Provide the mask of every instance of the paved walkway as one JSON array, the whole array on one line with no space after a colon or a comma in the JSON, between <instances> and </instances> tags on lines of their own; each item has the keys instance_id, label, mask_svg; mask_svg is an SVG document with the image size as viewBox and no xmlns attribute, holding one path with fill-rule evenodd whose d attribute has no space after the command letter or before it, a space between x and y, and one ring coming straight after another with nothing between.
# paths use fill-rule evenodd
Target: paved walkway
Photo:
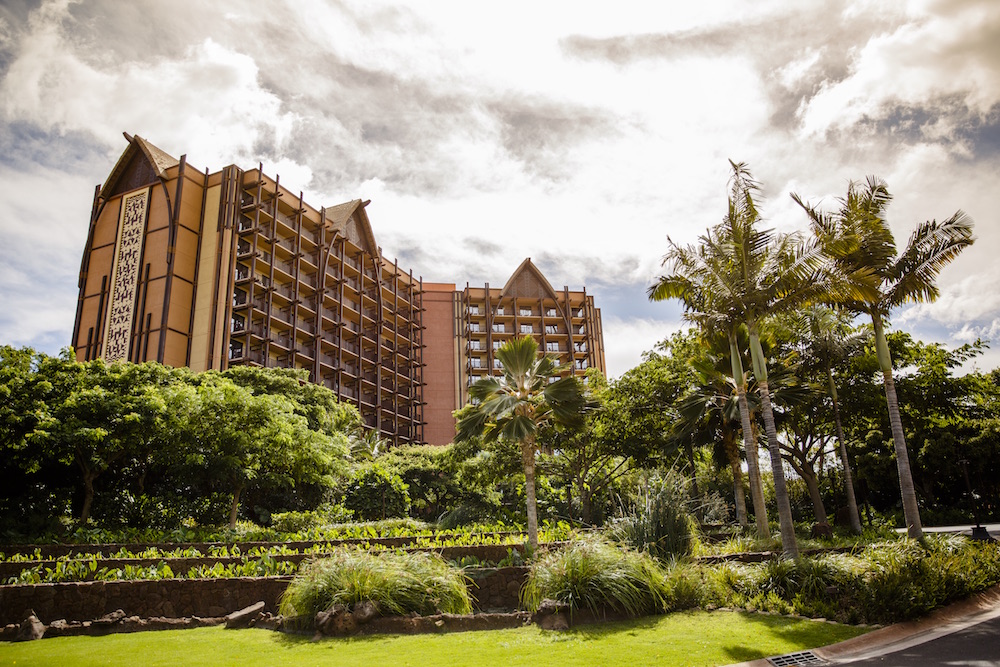
<instances>
[{"instance_id":1,"label":"paved walkway","mask_svg":"<svg viewBox=\"0 0 1000 667\"><path fill-rule=\"evenodd\" d=\"M792 666L821 665L849 665L853 667L952 667L1000 667L1000 584L967 599L937 610L922 619L889 626L837 644L797 654L758 660L738 664L729 667L772 667L776 663Z\"/></svg>"}]
</instances>

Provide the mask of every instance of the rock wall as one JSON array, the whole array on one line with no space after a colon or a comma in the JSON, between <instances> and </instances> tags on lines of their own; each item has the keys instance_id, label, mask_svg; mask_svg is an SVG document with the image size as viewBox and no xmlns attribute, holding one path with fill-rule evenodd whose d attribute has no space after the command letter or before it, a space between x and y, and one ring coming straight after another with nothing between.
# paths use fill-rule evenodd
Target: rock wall
<instances>
[{"instance_id":1,"label":"rock wall","mask_svg":"<svg viewBox=\"0 0 1000 667\"><path fill-rule=\"evenodd\" d=\"M126 616L153 617L214 617L223 616L263 600L267 611L276 612L280 597L292 577L268 577L264 578L197 579L175 579L131 581L85 582L7 586L0 586L0 626L23 621L33 609L37 617L47 624L55 620L80 621L97 619L118 609L123 610Z\"/></svg>"},{"instance_id":2,"label":"rock wall","mask_svg":"<svg viewBox=\"0 0 1000 667\"><path fill-rule=\"evenodd\" d=\"M125 581L104 581L0 586L0 626L23 621L32 610L46 625L55 620L82 621L93 620L120 609L128 616L177 618L182 617L220 617L261 601L265 602L265 611L276 613L281 596L292 577L262 577L258 578L177 579ZM466 572L471 580L470 591L474 598L474 607L480 611L518 609L519 593L527 578L528 568L522 567L472 569Z\"/></svg>"},{"instance_id":3,"label":"rock wall","mask_svg":"<svg viewBox=\"0 0 1000 667\"><path fill-rule=\"evenodd\" d=\"M519 609L519 594L527 579L529 568L525 567L508 567L506 568L487 568L467 570L466 574L471 578L470 592L474 598L474 608L484 611L502 610L507 611Z\"/></svg>"}]
</instances>

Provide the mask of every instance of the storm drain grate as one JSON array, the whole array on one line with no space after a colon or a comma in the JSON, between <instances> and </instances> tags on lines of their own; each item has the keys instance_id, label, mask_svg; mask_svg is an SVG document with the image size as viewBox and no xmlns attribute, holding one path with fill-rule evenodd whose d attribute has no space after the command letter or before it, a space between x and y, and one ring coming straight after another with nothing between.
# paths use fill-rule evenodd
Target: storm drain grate
<instances>
[{"instance_id":1,"label":"storm drain grate","mask_svg":"<svg viewBox=\"0 0 1000 667\"><path fill-rule=\"evenodd\" d=\"M768 658L768 661L775 667L794 667L826 664L826 661L818 657L810 651L805 651L774 657Z\"/></svg>"}]
</instances>

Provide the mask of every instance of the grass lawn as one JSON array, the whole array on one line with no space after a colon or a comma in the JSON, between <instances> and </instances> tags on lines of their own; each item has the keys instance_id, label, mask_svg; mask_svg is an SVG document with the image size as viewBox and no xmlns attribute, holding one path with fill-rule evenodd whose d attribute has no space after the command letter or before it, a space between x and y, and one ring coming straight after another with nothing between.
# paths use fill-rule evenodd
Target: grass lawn
<instances>
[{"instance_id":1,"label":"grass lawn","mask_svg":"<svg viewBox=\"0 0 1000 667\"><path fill-rule=\"evenodd\" d=\"M308 638L260 630L227 631L221 627L111 635L104 637L65 637L18 644L0 643L0 665L38 666L157 665L221 666L272 665L382 665L426 667L441 665L486 666L612 664L706 667L726 664L814 648L860 635L865 629L808 620L737 612L713 612L695 611L596 626L586 626L566 632L544 632L533 626L511 630L440 635L386 636L344 639L327 639L313 644Z\"/></svg>"}]
</instances>

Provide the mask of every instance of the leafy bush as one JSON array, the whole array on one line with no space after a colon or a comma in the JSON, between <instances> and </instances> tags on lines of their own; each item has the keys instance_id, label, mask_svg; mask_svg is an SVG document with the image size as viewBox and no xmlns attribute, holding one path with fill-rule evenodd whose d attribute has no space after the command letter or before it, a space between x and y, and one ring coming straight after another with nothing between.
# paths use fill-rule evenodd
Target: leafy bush
<instances>
[{"instance_id":1,"label":"leafy bush","mask_svg":"<svg viewBox=\"0 0 1000 667\"><path fill-rule=\"evenodd\" d=\"M528 580L522 592L522 606L532 610L537 609L543 599L552 599L569 605L571 610L589 609L593 611L612 610L635 616L666 611L669 595L665 571L653 558L646 554L614 546L598 538L591 537L574 542L562 550L545 555L532 565Z\"/></svg>"},{"instance_id":2,"label":"leafy bush","mask_svg":"<svg viewBox=\"0 0 1000 667\"><path fill-rule=\"evenodd\" d=\"M346 508L353 511L358 518L365 520L377 520L395 517L406 517L409 511L410 499L406 485L399 476L386 470L379 462L360 467L350 480L346 489L343 503Z\"/></svg>"},{"instance_id":3,"label":"leafy bush","mask_svg":"<svg viewBox=\"0 0 1000 667\"><path fill-rule=\"evenodd\" d=\"M331 557L313 561L306 565L285 591L280 604L280 612L287 617L311 618L315 614L341 604L351 609L362 601L376 602L383 615L451 613L463 614L471 612L471 602L465 577L460 570L448 564L437 555L425 553L385 552L378 554L360 550L342 550L334 553Z\"/></svg>"},{"instance_id":4,"label":"leafy bush","mask_svg":"<svg viewBox=\"0 0 1000 667\"><path fill-rule=\"evenodd\" d=\"M686 479L678 472L671 470L663 475L652 475L646 487L635 501L632 512L617 518L612 525L612 534L615 539L633 548L647 551L657 558L669 558L691 554L696 528L695 523L687 508L687 496Z\"/></svg>"},{"instance_id":5,"label":"leafy bush","mask_svg":"<svg viewBox=\"0 0 1000 667\"><path fill-rule=\"evenodd\" d=\"M310 530L323 528L350 520L354 512L338 504L321 507L314 511L305 511L301 512L291 511L271 515L271 529L283 533L299 533Z\"/></svg>"}]
</instances>

